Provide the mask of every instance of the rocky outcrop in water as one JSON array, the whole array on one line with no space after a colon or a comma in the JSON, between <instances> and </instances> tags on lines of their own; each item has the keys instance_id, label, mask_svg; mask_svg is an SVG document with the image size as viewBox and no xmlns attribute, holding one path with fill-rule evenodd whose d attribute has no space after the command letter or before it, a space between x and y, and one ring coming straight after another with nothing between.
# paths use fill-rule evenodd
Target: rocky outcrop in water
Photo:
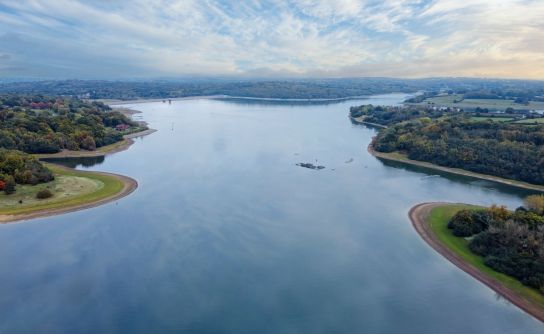
<instances>
[{"instance_id":1,"label":"rocky outcrop in water","mask_svg":"<svg viewBox=\"0 0 544 334\"><path fill-rule=\"evenodd\" d=\"M320 170L325 168L325 166L317 165L315 165L311 163L298 163L295 165L302 167L311 169L316 170Z\"/></svg>"}]
</instances>

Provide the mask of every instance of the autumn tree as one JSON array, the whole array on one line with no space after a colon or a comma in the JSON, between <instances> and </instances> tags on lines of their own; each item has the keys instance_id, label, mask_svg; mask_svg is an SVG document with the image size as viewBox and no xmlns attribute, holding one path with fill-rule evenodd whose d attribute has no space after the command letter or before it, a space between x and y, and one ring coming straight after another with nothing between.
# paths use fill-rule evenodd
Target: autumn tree
<instances>
[{"instance_id":1,"label":"autumn tree","mask_svg":"<svg viewBox=\"0 0 544 334\"><path fill-rule=\"evenodd\" d=\"M524 205L527 209L536 213L540 215L544 215L544 195L531 195L527 197L526 197L524 201Z\"/></svg>"},{"instance_id":2,"label":"autumn tree","mask_svg":"<svg viewBox=\"0 0 544 334\"><path fill-rule=\"evenodd\" d=\"M13 176L9 175L6 177L4 189L5 194L9 195L14 193L15 191L16 184L14 179Z\"/></svg>"}]
</instances>

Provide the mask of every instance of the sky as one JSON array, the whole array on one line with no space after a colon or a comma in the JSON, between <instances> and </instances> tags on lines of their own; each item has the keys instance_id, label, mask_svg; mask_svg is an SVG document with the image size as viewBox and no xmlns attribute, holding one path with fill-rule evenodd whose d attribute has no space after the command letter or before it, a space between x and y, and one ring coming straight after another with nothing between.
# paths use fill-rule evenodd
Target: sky
<instances>
[{"instance_id":1,"label":"sky","mask_svg":"<svg viewBox=\"0 0 544 334\"><path fill-rule=\"evenodd\" d=\"M191 0L181 1L159 0L0 0L0 78L60 78L103 79L209 76L282 78L333 77L400 77L407 78L447 76L544 79L544 0L305 0L293 1L259 0L237 1Z\"/></svg>"}]
</instances>

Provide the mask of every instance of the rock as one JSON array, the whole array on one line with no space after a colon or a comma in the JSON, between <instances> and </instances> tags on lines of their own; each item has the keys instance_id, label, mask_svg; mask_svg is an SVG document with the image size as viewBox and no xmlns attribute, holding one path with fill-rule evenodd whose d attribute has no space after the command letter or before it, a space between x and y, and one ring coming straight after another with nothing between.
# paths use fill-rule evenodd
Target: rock
<instances>
[{"instance_id":1,"label":"rock","mask_svg":"<svg viewBox=\"0 0 544 334\"><path fill-rule=\"evenodd\" d=\"M298 163L295 165L302 167L311 169L316 170L320 170L325 168L325 166L317 165L315 165L311 163Z\"/></svg>"}]
</instances>

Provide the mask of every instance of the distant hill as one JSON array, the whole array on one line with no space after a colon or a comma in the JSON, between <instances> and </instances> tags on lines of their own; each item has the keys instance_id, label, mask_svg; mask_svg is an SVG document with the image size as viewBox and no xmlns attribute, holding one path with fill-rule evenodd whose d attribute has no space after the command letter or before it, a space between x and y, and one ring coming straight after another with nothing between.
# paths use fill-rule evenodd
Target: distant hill
<instances>
[{"instance_id":1,"label":"distant hill","mask_svg":"<svg viewBox=\"0 0 544 334\"><path fill-rule=\"evenodd\" d=\"M396 92L410 93L420 91L453 91L458 92L479 90L492 92L497 90L522 91L535 96L544 96L544 81L510 80L454 78L406 79L380 78L347 78L342 79L272 80L195 79L175 80L127 81L77 80L11 82L0 83L0 93L37 94L42 94L54 96L65 96L94 99L112 99L129 100L141 98L172 98L192 96L224 95L245 97L293 99L333 99Z\"/></svg>"}]
</instances>

